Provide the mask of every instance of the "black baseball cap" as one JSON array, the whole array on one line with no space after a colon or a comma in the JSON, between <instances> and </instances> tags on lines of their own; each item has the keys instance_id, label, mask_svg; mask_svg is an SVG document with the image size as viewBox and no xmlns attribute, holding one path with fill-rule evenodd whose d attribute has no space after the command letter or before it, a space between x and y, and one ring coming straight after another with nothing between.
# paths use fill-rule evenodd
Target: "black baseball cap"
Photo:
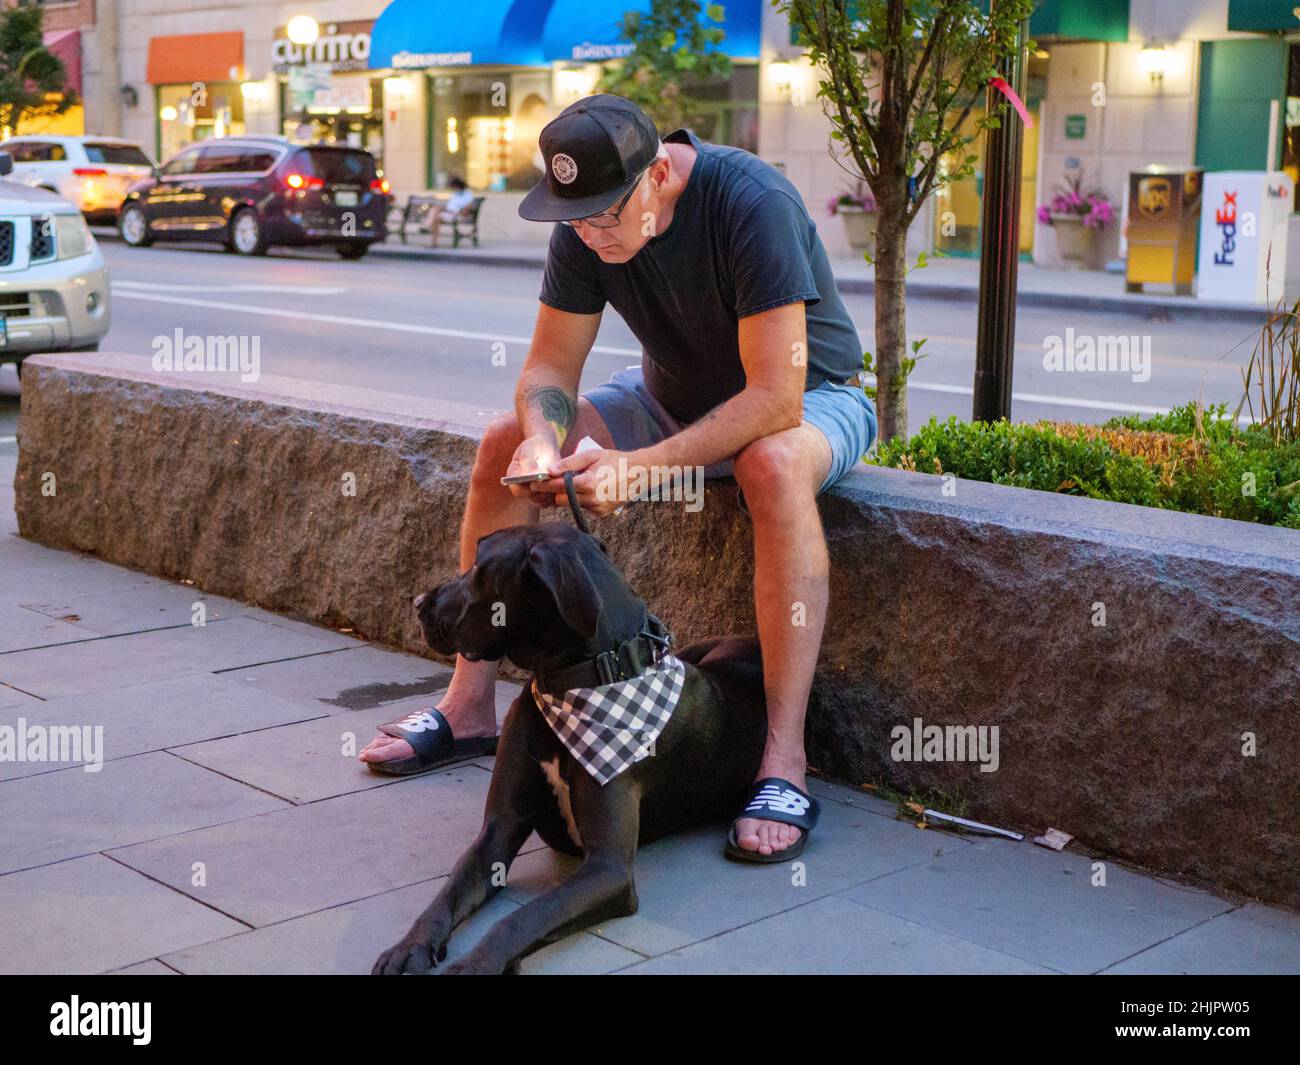
<instances>
[{"instance_id":1,"label":"black baseball cap","mask_svg":"<svg viewBox=\"0 0 1300 1065\"><path fill-rule=\"evenodd\" d=\"M545 175L526 196L517 210L522 218L534 221L568 221L601 213L622 200L659 152L659 134L654 124L637 105L618 95L600 94L583 99L565 109L541 131L539 142L545 165Z\"/></svg>"}]
</instances>

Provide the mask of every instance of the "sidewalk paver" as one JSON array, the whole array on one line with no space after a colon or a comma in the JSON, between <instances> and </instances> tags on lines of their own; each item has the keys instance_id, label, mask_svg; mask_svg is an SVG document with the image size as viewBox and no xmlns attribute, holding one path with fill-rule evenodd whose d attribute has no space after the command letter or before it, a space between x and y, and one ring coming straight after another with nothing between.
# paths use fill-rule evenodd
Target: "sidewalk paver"
<instances>
[{"instance_id":1,"label":"sidewalk paver","mask_svg":"<svg viewBox=\"0 0 1300 1065\"><path fill-rule=\"evenodd\" d=\"M243 925L152 881L98 853L0 877L0 965L6 973L29 974L96 973L149 961L154 956L243 931Z\"/></svg>"},{"instance_id":2,"label":"sidewalk paver","mask_svg":"<svg viewBox=\"0 0 1300 1065\"><path fill-rule=\"evenodd\" d=\"M299 973L368 974L380 953L398 940L441 888L442 877L167 955L164 962L188 974L295 974ZM645 959L586 932L549 946L526 958L522 966L523 973L608 973ZM518 906L500 894L458 928L449 942L446 963L454 962L495 923Z\"/></svg>"},{"instance_id":3,"label":"sidewalk paver","mask_svg":"<svg viewBox=\"0 0 1300 1065\"><path fill-rule=\"evenodd\" d=\"M215 827L177 834L108 852L117 860L253 926L262 926L449 873L458 856L479 831L490 773L469 764L256 817L235 818ZM203 861L210 872L205 886L192 886L190 868L193 861ZM542 846L535 836L526 847ZM369 771L357 764L358 775Z\"/></svg>"},{"instance_id":4,"label":"sidewalk paver","mask_svg":"<svg viewBox=\"0 0 1300 1065\"><path fill-rule=\"evenodd\" d=\"M796 907L844 889L970 846L959 838L917 831L912 826L838 803L824 803L815 838L795 861L762 865L730 861L722 855L727 825L707 825L640 849L635 872L640 906L635 915L606 922L595 928L602 937L646 956L658 955ZM567 877L576 867L576 861L545 850L521 858L512 869L505 893L517 901L527 901Z\"/></svg>"},{"instance_id":5,"label":"sidewalk paver","mask_svg":"<svg viewBox=\"0 0 1300 1065\"><path fill-rule=\"evenodd\" d=\"M1106 974L1295 974L1300 971L1300 916L1253 904L1217 916L1153 946L1105 970Z\"/></svg>"},{"instance_id":6,"label":"sidewalk paver","mask_svg":"<svg viewBox=\"0 0 1300 1065\"><path fill-rule=\"evenodd\" d=\"M116 759L176 747L181 758L196 761L186 753L196 742L240 734L253 744L275 727L321 715L321 711L230 681L227 675L199 674L46 700L31 699L22 709L27 726L103 726L103 759ZM67 767L56 762L0 762L0 780L62 771Z\"/></svg>"},{"instance_id":7,"label":"sidewalk paver","mask_svg":"<svg viewBox=\"0 0 1300 1065\"><path fill-rule=\"evenodd\" d=\"M437 694L401 700L368 710L340 710L317 702L321 709L332 710L331 715L276 728L247 732L176 748L172 753L296 803L300 804L393 783L395 778L364 769L356 755L376 733L376 726L437 702ZM497 713L500 722L519 691L517 685L498 684ZM310 713L304 705L299 717ZM227 672L222 679L238 676ZM275 698L259 692L263 698Z\"/></svg>"},{"instance_id":8,"label":"sidewalk paver","mask_svg":"<svg viewBox=\"0 0 1300 1065\"><path fill-rule=\"evenodd\" d=\"M1105 886L1093 886L1093 861L1085 856L1002 840L986 840L965 849L842 892L852 901L982 944L1002 952L1066 973L1096 972L1151 945L1232 908L1230 903L1204 892L1181 887L1133 873L1112 862L1104 862Z\"/></svg>"},{"instance_id":9,"label":"sidewalk paver","mask_svg":"<svg viewBox=\"0 0 1300 1065\"><path fill-rule=\"evenodd\" d=\"M201 670L212 672L314 654L326 654L340 648L340 639L325 629L310 637L243 616L196 626L188 624L175 628L142 632L8 654L0 658L0 681L46 699L186 675Z\"/></svg>"},{"instance_id":10,"label":"sidewalk paver","mask_svg":"<svg viewBox=\"0 0 1300 1065\"><path fill-rule=\"evenodd\" d=\"M283 801L163 752L155 752L105 762L98 772L88 772L78 765L51 773L0 782L0 873L30 868L133 843L167 837L226 822L242 823L242 819L286 806ZM182 873L188 879L195 856L190 856Z\"/></svg>"},{"instance_id":11,"label":"sidewalk paver","mask_svg":"<svg viewBox=\"0 0 1300 1065\"><path fill-rule=\"evenodd\" d=\"M451 674L445 665L98 561L32 544L13 535L13 452L0 451L0 725L103 724L105 763L98 772L47 763L0 763L0 967L16 972L219 973L362 973L402 934L435 893L480 826L494 759L486 758L410 779L379 778L354 759L377 723L438 700ZM642 849L636 862L640 911L567 938L525 959L524 973L819 972L1225 972L1300 972L1300 917L1280 910L1232 902L1106 864L1106 887L1093 887L1090 858L1016 843L917 830L869 792L815 778L809 787L823 802L822 821L808 850L795 861L757 867L723 859L724 825L702 827ZM506 889L452 936L452 959L471 946L486 929L576 867L533 837L512 867ZM519 688L503 681L497 688L500 717ZM208 624L190 625L192 603L208 602Z\"/></svg>"},{"instance_id":12,"label":"sidewalk paver","mask_svg":"<svg viewBox=\"0 0 1300 1065\"><path fill-rule=\"evenodd\" d=\"M694 974L809 975L875 973L898 975L927 974L1045 974L1051 971L923 925L871 911L839 896L828 896L628 968L623 972L639 975Z\"/></svg>"}]
</instances>

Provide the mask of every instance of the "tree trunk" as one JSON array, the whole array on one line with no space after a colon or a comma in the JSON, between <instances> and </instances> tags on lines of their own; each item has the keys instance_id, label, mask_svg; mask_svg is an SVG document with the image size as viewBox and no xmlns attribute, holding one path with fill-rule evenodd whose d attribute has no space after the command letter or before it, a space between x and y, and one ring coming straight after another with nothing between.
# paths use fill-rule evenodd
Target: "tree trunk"
<instances>
[{"instance_id":1,"label":"tree trunk","mask_svg":"<svg viewBox=\"0 0 1300 1065\"><path fill-rule=\"evenodd\" d=\"M906 378L901 367L907 351L905 295L907 229L903 221L906 201L891 203L896 197L887 195L883 199L878 196L878 214L875 262L875 362L879 440L883 443L897 437L906 437L908 429Z\"/></svg>"}]
</instances>

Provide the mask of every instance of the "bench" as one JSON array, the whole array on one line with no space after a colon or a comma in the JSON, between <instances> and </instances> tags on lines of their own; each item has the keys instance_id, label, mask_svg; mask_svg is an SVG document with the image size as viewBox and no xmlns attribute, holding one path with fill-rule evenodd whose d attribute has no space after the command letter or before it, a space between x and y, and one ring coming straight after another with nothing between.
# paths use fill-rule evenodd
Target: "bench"
<instances>
[{"instance_id":1,"label":"bench","mask_svg":"<svg viewBox=\"0 0 1300 1065\"><path fill-rule=\"evenodd\" d=\"M440 209L447 201L446 195L424 194L411 194L404 208L394 207L390 212L388 222L388 232L397 234L403 244L407 244L407 235L413 223L416 232L430 233L432 244L437 245L437 235L433 231L431 220L436 209ZM446 217L439 210L438 223L439 232L449 228L452 236L452 247L457 248L463 239L470 239L475 247L479 247L479 215L486 197L476 197L471 204L455 215Z\"/></svg>"}]
</instances>

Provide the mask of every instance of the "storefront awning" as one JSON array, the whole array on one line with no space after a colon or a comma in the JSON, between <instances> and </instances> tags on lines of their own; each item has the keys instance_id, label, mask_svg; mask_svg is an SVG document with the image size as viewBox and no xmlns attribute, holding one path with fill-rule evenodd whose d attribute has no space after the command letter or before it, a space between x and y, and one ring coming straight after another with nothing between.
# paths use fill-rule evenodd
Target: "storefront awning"
<instances>
[{"instance_id":1,"label":"storefront awning","mask_svg":"<svg viewBox=\"0 0 1300 1065\"><path fill-rule=\"evenodd\" d=\"M1036 40L1048 38L1089 41L1126 42L1129 36L1130 0L1043 0L1030 19L1030 36Z\"/></svg>"},{"instance_id":2,"label":"storefront awning","mask_svg":"<svg viewBox=\"0 0 1300 1065\"><path fill-rule=\"evenodd\" d=\"M631 48L621 35L623 16L629 11L649 12L652 0L554 0L541 37L545 60L596 62L626 55ZM726 35L719 50L737 59L758 59L761 49L761 23L764 0L720 0L727 16L722 26Z\"/></svg>"},{"instance_id":3,"label":"storefront awning","mask_svg":"<svg viewBox=\"0 0 1300 1065\"><path fill-rule=\"evenodd\" d=\"M147 63L147 80L154 85L206 82L237 81L244 78L244 43L242 31L156 37L150 39Z\"/></svg>"},{"instance_id":4,"label":"storefront awning","mask_svg":"<svg viewBox=\"0 0 1300 1065\"><path fill-rule=\"evenodd\" d=\"M76 29L68 29L47 32L43 34L43 45L53 55L62 61L67 75L66 85L79 95L82 93L82 56L80 31Z\"/></svg>"},{"instance_id":5,"label":"storefront awning","mask_svg":"<svg viewBox=\"0 0 1300 1065\"><path fill-rule=\"evenodd\" d=\"M378 19L372 33L370 69L412 69L445 66L494 64L544 66L541 44L542 27L553 0L393 0Z\"/></svg>"},{"instance_id":6,"label":"storefront awning","mask_svg":"<svg viewBox=\"0 0 1300 1065\"><path fill-rule=\"evenodd\" d=\"M1300 30L1300 20L1297 16L1295 0L1229 0L1228 20L1227 29L1234 31L1252 31L1259 32Z\"/></svg>"}]
</instances>

